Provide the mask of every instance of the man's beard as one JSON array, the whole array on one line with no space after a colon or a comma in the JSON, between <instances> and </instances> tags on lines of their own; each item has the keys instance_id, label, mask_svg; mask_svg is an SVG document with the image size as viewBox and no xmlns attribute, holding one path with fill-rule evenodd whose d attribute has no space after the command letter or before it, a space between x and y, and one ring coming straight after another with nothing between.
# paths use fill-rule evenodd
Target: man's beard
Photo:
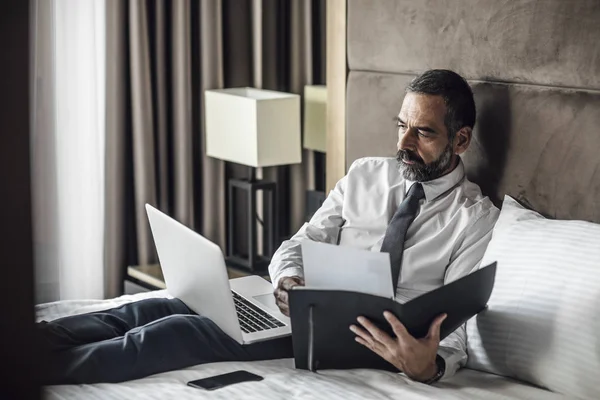
<instances>
[{"instance_id":1,"label":"man's beard","mask_svg":"<svg viewBox=\"0 0 600 400\"><path fill-rule=\"evenodd\" d=\"M422 182L429 181L436 179L443 175L445 171L449 169L452 161L452 145L450 142L439 157L431 163L427 164L414 152L406 150L399 150L397 153L397 159L403 176L406 180ZM415 164L407 164L402 160L412 161Z\"/></svg>"}]
</instances>

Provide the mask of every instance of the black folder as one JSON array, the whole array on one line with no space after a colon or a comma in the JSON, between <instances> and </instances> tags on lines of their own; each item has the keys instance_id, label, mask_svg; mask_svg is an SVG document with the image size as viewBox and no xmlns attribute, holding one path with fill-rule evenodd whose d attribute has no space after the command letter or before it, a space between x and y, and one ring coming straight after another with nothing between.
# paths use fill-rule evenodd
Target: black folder
<instances>
[{"instance_id":1,"label":"black folder","mask_svg":"<svg viewBox=\"0 0 600 400\"><path fill-rule=\"evenodd\" d=\"M495 262L464 277L401 304L392 299L368 294L338 290L311 289L304 287L294 287L289 294L290 313L292 326L292 336L296 368L314 371L318 369L338 369L367 368L397 371L395 367L377 355L355 341L355 334L348 329L351 324L357 325L357 317L362 315L370 320L393 337L392 329L383 316L384 311L391 311L404 325L410 334L417 338L426 336L432 322L438 315L446 313L447 317L441 325L441 339L445 338L472 317L484 309L490 297L494 283L496 264Z\"/></svg>"}]
</instances>

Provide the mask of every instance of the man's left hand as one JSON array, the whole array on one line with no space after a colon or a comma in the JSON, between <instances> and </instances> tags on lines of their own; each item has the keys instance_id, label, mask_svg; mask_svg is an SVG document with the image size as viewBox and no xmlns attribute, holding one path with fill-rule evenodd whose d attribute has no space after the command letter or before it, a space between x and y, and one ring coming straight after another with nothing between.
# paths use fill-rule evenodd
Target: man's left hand
<instances>
[{"instance_id":1,"label":"man's left hand","mask_svg":"<svg viewBox=\"0 0 600 400\"><path fill-rule=\"evenodd\" d=\"M436 356L440 340L440 328L447 315L443 314L439 316L432 322L427 335L423 338L417 339L410 335L402 323L391 313L387 311L383 315L391 326L396 337L391 337L363 316L357 319L361 326L351 325L350 330L358 336L354 339L380 356L400 370L413 380L424 382L434 377L437 372Z\"/></svg>"}]
</instances>

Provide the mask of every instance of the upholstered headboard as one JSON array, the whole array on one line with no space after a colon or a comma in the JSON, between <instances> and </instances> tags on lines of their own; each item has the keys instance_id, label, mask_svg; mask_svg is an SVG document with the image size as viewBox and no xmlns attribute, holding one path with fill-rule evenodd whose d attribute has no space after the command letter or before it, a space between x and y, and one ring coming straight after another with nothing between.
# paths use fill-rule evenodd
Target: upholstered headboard
<instances>
[{"instance_id":1,"label":"upholstered headboard","mask_svg":"<svg viewBox=\"0 0 600 400\"><path fill-rule=\"evenodd\" d=\"M600 37L600 0L532 0L510 1L488 0L348 0L348 60L346 158L348 167L355 159L366 156L393 156L396 151L397 132L394 118L400 109L406 84L418 73L431 68L446 68L454 70L467 78L473 89L477 107L477 120L472 145L464 157L469 178L477 183L497 204L505 194L509 194L547 216L564 219L579 219L600 222L600 46L596 43Z\"/></svg>"}]
</instances>

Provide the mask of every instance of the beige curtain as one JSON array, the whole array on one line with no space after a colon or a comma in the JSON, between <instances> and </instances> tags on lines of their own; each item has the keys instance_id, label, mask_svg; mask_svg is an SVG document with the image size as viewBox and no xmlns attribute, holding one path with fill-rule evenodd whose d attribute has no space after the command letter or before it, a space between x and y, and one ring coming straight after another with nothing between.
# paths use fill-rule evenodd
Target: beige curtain
<instances>
[{"instance_id":1,"label":"beige curtain","mask_svg":"<svg viewBox=\"0 0 600 400\"><path fill-rule=\"evenodd\" d=\"M120 295L127 265L157 262L144 208L145 203L152 204L226 248L226 182L229 177L247 177L248 168L205 157L204 148L204 119L203 90L225 87L247 86L301 93L305 83L324 83L324 0L107 0L106 212L105 271L107 296ZM312 156L305 152L303 165L264 169L263 176L278 183L280 241L290 236L304 223L305 189L312 184ZM236 238L236 246L244 250L246 237L240 233ZM241 233L245 226L241 217L238 228ZM240 210L245 209L239 199Z\"/></svg>"}]
</instances>

